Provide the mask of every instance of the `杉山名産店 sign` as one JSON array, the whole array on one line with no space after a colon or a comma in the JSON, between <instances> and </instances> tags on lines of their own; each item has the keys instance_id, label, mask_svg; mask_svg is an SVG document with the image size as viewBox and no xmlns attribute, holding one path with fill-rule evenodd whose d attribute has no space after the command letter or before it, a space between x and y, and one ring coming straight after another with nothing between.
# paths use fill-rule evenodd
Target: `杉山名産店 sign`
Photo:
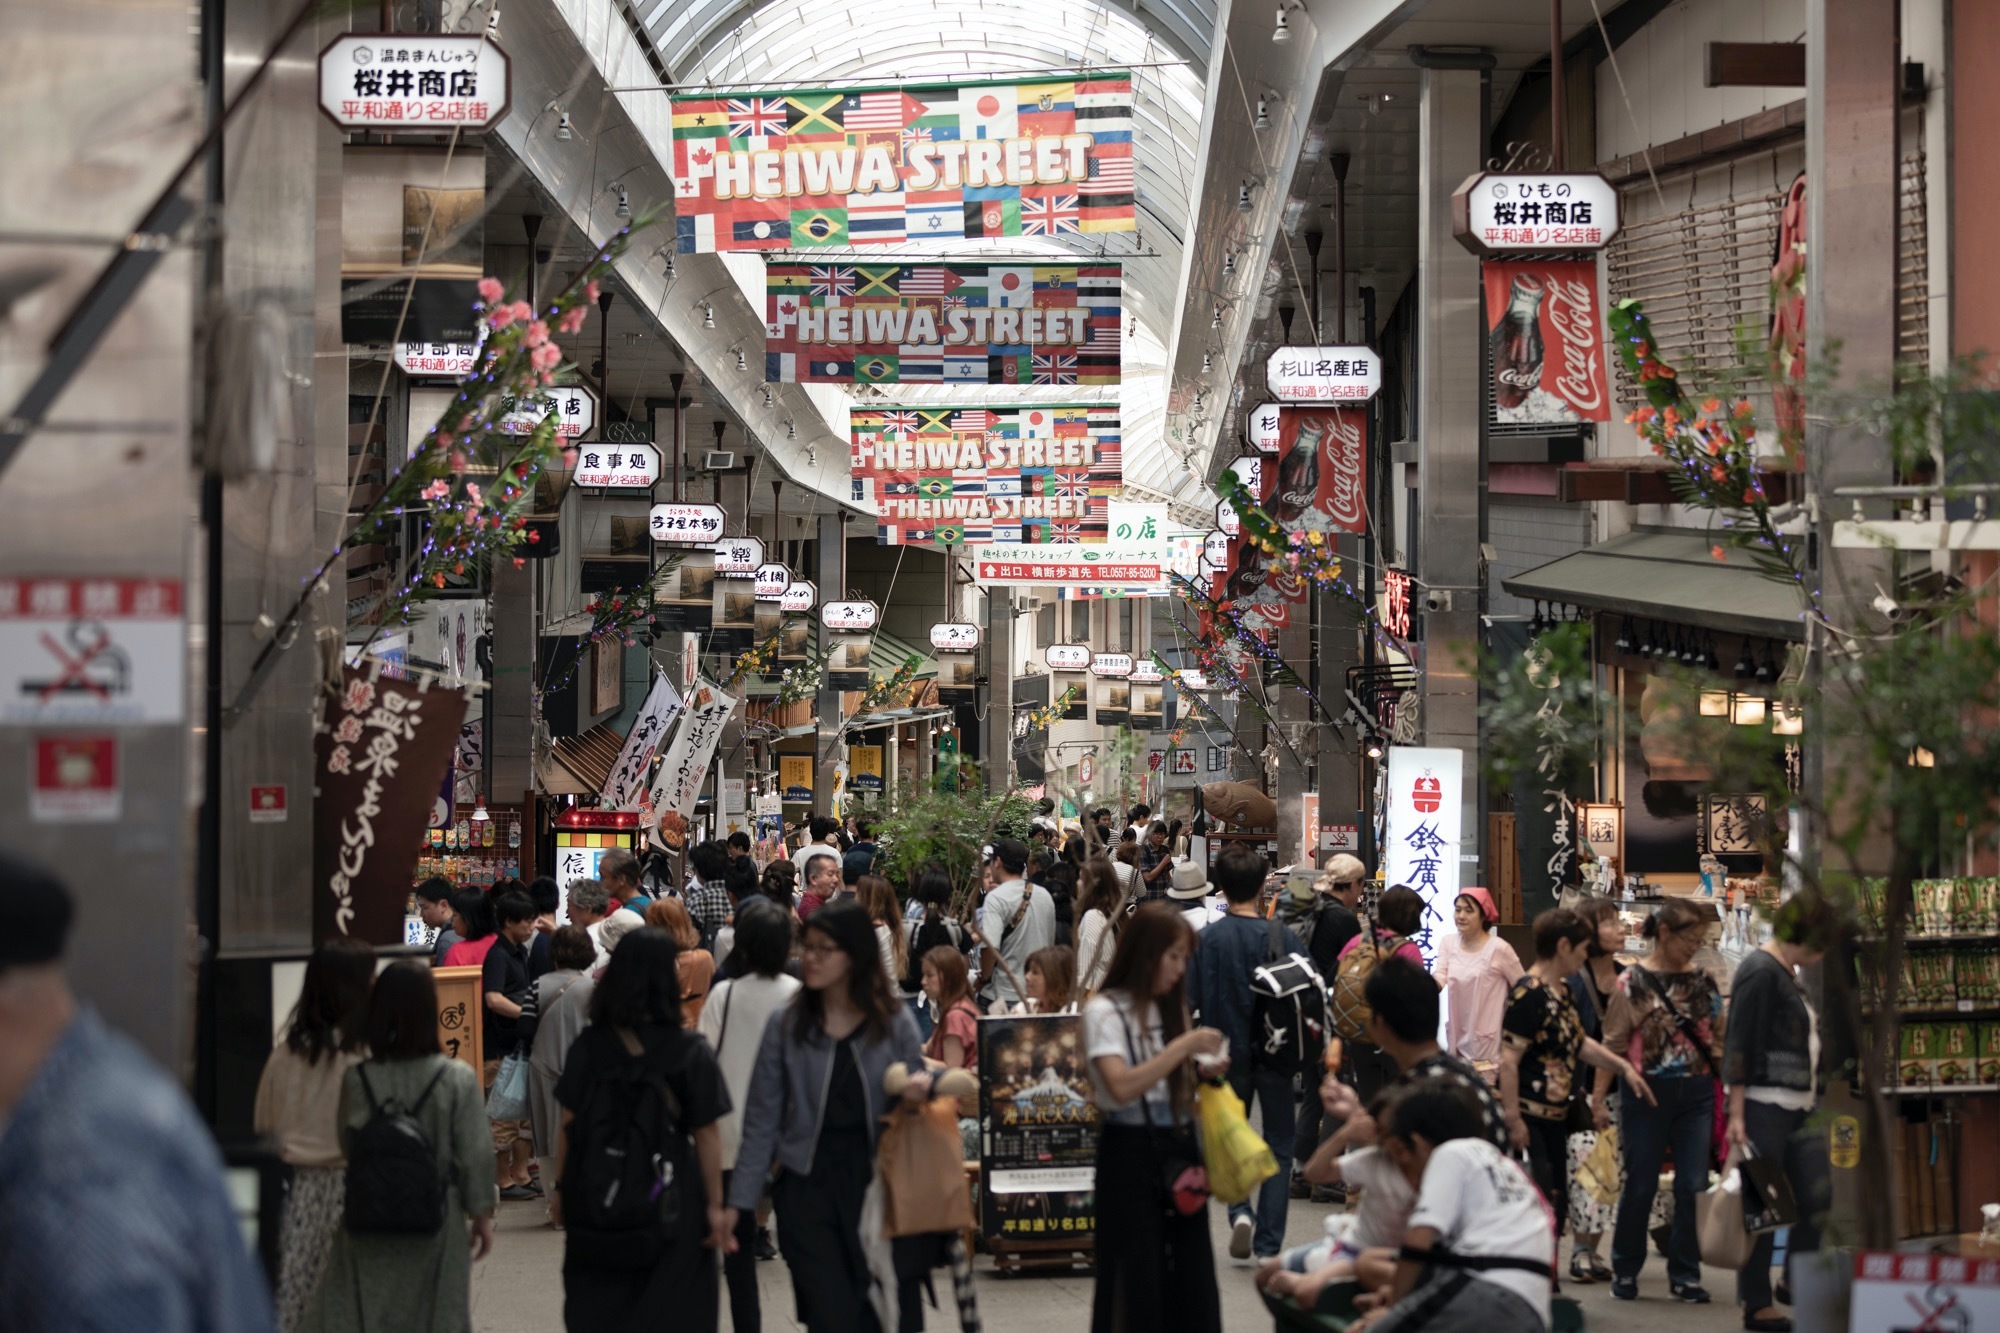
<instances>
[{"instance_id":1,"label":"\u6749\u5c71\u540d\u7523\u5e97 sign","mask_svg":"<svg viewBox=\"0 0 2000 1333\"><path fill-rule=\"evenodd\" d=\"M1380 356L1366 345L1339 346L1290 346L1277 348L1267 359L1266 376L1269 389L1281 403L1362 402L1373 398L1381 388L1382 370Z\"/></svg>"},{"instance_id":2,"label":"\u6749\u5c71\u540d\u7523\u5e97 sign","mask_svg":"<svg viewBox=\"0 0 2000 1333\"><path fill-rule=\"evenodd\" d=\"M1280 418L1281 404L1275 401L1269 401L1257 407L1247 416L1245 432L1247 442L1260 453L1270 454L1277 453L1280 448Z\"/></svg>"},{"instance_id":3,"label":"\u6749\u5c71\u540d\u7523\u5e97 sign","mask_svg":"<svg viewBox=\"0 0 2000 1333\"><path fill-rule=\"evenodd\" d=\"M952 84L710 91L672 97L676 248L682 253L857 247L929 238L1057 236L1134 230L1135 208L1131 74L1104 70L1086 77Z\"/></svg>"},{"instance_id":4,"label":"\u6749\u5c71\u540d\u7523\u5e97 sign","mask_svg":"<svg viewBox=\"0 0 2000 1333\"><path fill-rule=\"evenodd\" d=\"M1561 251L1594 251L1608 244L1620 231L1618 190L1597 173L1542 174L1479 173L1467 179L1451 196L1453 234L1469 251L1484 256Z\"/></svg>"},{"instance_id":5,"label":"\u6749\u5c71\u540d\u7523\u5e97 sign","mask_svg":"<svg viewBox=\"0 0 2000 1333\"><path fill-rule=\"evenodd\" d=\"M508 112L510 97L510 59L487 37L374 33L342 35L325 48L319 57L319 106L342 129L439 131L445 129L484 129L498 123Z\"/></svg>"},{"instance_id":6,"label":"\u6749\u5c71\u540d\u7523\u5e97 sign","mask_svg":"<svg viewBox=\"0 0 2000 1333\"><path fill-rule=\"evenodd\" d=\"M1008 543L981 546L974 550L974 577L979 583L991 585L1022 585L1055 584L1148 587L1162 582L1172 554L1164 542L1144 543L1109 543L1082 545Z\"/></svg>"}]
</instances>

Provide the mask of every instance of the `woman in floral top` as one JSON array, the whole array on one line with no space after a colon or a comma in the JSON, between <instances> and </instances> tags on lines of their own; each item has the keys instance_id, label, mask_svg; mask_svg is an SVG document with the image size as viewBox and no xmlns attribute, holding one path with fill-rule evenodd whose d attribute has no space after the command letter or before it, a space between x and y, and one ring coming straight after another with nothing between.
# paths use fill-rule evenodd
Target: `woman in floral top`
<instances>
[{"instance_id":1,"label":"woman in floral top","mask_svg":"<svg viewBox=\"0 0 2000 1333\"><path fill-rule=\"evenodd\" d=\"M1573 911L1561 909L1540 913L1532 925L1536 956L1534 966L1510 987L1503 1021L1499 1085L1512 1148L1527 1151L1535 1180L1554 1211L1558 1238L1567 1222L1567 1132L1572 1107L1582 1107L1581 1089L1575 1086L1579 1060L1622 1076L1639 1098L1652 1099L1649 1087L1630 1062L1586 1035L1566 981L1588 962L1587 946L1595 930Z\"/></svg>"},{"instance_id":2,"label":"woman in floral top","mask_svg":"<svg viewBox=\"0 0 2000 1333\"><path fill-rule=\"evenodd\" d=\"M1701 1287L1694 1200L1707 1179L1724 1034L1723 1001L1714 979L1692 965L1708 924L1708 916L1685 900L1670 899L1646 921L1642 934L1653 943L1652 954L1620 975L1604 1023L1603 1045L1626 1054L1642 1072L1656 1097L1653 1105L1625 1097L1621 1110L1627 1180L1619 1204L1612 1246L1613 1296L1627 1300L1637 1299L1637 1277L1646 1259L1647 1223L1668 1145L1673 1151L1675 1214L1668 1247L1668 1271L1673 1297L1689 1304L1709 1303L1710 1295ZM1612 1072L1600 1069L1596 1076L1599 1096L1608 1090Z\"/></svg>"}]
</instances>

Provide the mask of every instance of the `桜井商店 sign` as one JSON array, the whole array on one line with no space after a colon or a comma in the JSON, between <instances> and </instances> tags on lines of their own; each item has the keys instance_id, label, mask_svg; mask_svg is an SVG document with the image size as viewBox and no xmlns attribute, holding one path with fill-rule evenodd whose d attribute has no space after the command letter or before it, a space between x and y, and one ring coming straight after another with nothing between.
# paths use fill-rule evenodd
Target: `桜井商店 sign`
<instances>
[{"instance_id":1,"label":"\u685c\u4e95\u5546\u5e97 sign","mask_svg":"<svg viewBox=\"0 0 2000 1333\"><path fill-rule=\"evenodd\" d=\"M556 437L567 440L580 439L596 425L597 403L594 392L579 386L551 387L522 397L503 396L500 401L501 416L496 424L501 432L514 435L532 434L552 412L556 417Z\"/></svg>"},{"instance_id":2,"label":"\u685c\u4e95\u5546\u5e97 sign","mask_svg":"<svg viewBox=\"0 0 2000 1333\"><path fill-rule=\"evenodd\" d=\"M1295 346L1278 348L1267 360L1266 375L1268 388L1282 403L1365 401L1374 397L1381 387L1381 359L1369 346L1348 346Z\"/></svg>"},{"instance_id":3,"label":"\u685c\u4e95\u5546\u5e97 sign","mask_svg":"<svg viewBox=\"0 0 2000 1333\"><path fill-rule=\"evenodd\" d=\"M1620 225L1617 191L1605 178L1594 173L1544 174L1478 173L1463 183L1452 195L1453 234L1467 248L1480 256L1524 252L1589 251L1604 247L1617 235Z\"/></svg>"},{"instance_id":4,"label":"\u685c\u4e95\u5546\u5e97 sign","mask_svg":"<svg viewBox=\"0 0 2000 1333\"><path fill-rule=\"evenodd\" d=\"M845 248L929 238L1047 236L1134 230L1135 204L1131 74L1107 70L1091 76L1034 81L840 88L790 88L676 95L672 98L676 245L681 253L782 249Z\"/></svg>"},{"instance_id":5,"label":"\u685c\u4e95\u5546\u5e97 sign","mask_svg":"<svg viewBox=\"0 0 2000 1333\"><path fill-rule=\"evenodd\" d=\"M1120 375L1121 270L1117 264L1090 265L970 264L867 265L787 263L766 268L767 304L766 379L774 382L1024 384L1116 384Z\"/></svg>"},{"instance_id":6,"label":"\u685c\u4e95\u5546\u5e97 sign","mask_svg":"<svg viewBox=\"0 0 2000 1333\"><path fill-rule=\"evenodd\" d=\"M508 111L510 65L504 51L484 36L437 36L374 33L340 36L321 53L319 64L319 105L343 129L395 130L480 129L498 123Z\"/></svg>"},{"instance_id":7,"label":"\u685c\u4e95\u5546\u5e97 sign","mask_svg":"<svg viewBox=\"0 0 2000 1333\"><path fill-rule=\"evenodd\" d=\"M583 446L580 450L573 483L585 489L606 488L649 488L659 480L662 464L661 452L652 444L645 442L601 442Z\"/></svg>"}]
</instances>

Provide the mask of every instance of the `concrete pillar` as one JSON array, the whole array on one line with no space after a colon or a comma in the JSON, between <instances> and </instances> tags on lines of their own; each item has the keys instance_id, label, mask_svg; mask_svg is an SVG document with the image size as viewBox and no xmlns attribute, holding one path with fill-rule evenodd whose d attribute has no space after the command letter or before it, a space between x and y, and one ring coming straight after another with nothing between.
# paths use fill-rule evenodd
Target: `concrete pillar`
<instances>
[{"instance_id":1,"label":"concrete pillar","mask_svg":"<svg viewBox=\"0 0 2000 1333\"><path fill-rule=\"evenodd\" d=\"M830 814L836 766L844 756L844 744L840 741L841 692L824 686L818 691L813 807L813 814ZM817 564L813 577L822 603L845 599L844 520L839 513L817 517ZM820 632L822 645L826 632L822 625Z\"/></svg>"},{"instance_id":2,"label":"concrete pillar","mask_svg":"<svg viewBox=\"0 0 2000 1333\"><path fill-rule=\"evenodd\" d=\"M1460 748L1466 755L1462 853L1469 854L1484 841L1477 800L1479 733L1477 685L1475 674L1481 568L1477 542L1468 539L1478 524L1482 351L1484 339L1478 262L1452 237L1450 195L1480 165L1484 138L1482 73L1477 70L1426 69L1423 74L1420 114L1419 249L1421 312L1418 355L1420 516L1417 572L1425 594L1449 599L1449 609L1424 610L1421 732L1426 746Z\"/></svg>"},{"instance_id":3,"label":"concrete pillar","mask_svg":"<svg viewBox=\"0 0 2000 1333\"><path fill-rule=\"evenodd\" d=\"M985 641L988 665L989 691L982 749L987 790L993 794L1008 790L1012 783L1012 710L1011 689L1014 654L1015 602L1012 588L1001 586L992 589L987 603L989 620Z\"/></svg>"},{"instance_id":4,"label":"concrete pillar","mask_svg":"<svg viewBox=\"0 0 2000 1333\"><path fill-rule=\"evenodd\" d=\"M899 773L901 724L888 728L884 766L884 809L892 806L896 800Z\"/></svg>"}]
</instances>

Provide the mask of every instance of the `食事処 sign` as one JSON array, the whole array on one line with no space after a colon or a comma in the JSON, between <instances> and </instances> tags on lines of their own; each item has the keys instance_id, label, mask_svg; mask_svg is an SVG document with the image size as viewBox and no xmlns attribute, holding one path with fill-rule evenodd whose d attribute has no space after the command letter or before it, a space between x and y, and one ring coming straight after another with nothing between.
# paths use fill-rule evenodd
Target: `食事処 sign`
<instances>
[{"instance_id":1,"label":"\u98df\u4e8b\u51e6 sign","mask_svg":"<svg viewBox=\"0 0 2000 1333\"><path fill-rule=\"evenodd\" d=\"M1132 138L1132 83L1130 73L1109 71L1084 78L863 88L801 88L679 95L672 98L677 247L682 253L855 247L925 238L1050 236L1134 230L1136 184Z\"/></svg>"},{"instance_id":2,"label":"\u98df\u4e8b\u51e6 sign","mask_svg":"<svg viewBox=\"0 0 2000 1333\"><path fill-rule=\"evenodd\" d=\"M1117 406L1012 406L1005 407L856 409L850 413L852 501L878 513L878 541L883 544L1079 543L1104 540L1107 499L1122 487L1122 436Z\"/></svg>"},{"instance_id":3,"label":"\u98df\u4e8b\u51e6 sign","mask_svg":"<svg viewBox=\"0 0 2000 1333\"><path fill-rule=\"evenodd\" d=\"M1114 384L1119 381L1121 348L1120 268L1117 264L1087 265L964 264L858 265L771 264L766 270L767 303L766 378L774 382L1032 384Z\"/></svg>"},{"instance_id":4,"label":"\u98df\u4e8b\u51e6 sign","mask_svg":"<svg viewBox=\"0 0 2000 1333\"><path fill-rule=\"evenodd\" d=\"M466 695L443 686L429 687L429 678L395 679L375 674L379 664L343 667L339 691L325 698L315 744L317 793L314 832L314 932L316 939L355 938L379 946L402 943L406 902L440 782L452 765L466 708Z\"/></svg>"}]
</instances>

